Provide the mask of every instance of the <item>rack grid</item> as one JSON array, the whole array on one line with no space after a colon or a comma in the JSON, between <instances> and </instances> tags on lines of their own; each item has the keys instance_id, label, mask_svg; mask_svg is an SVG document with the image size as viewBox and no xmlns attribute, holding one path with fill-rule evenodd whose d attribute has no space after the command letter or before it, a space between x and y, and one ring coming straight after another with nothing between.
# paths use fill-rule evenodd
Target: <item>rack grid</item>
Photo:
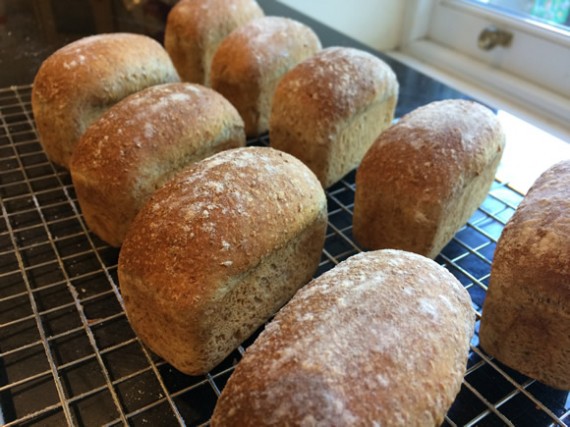
<instances>
[{"instance_id":1,"label":"rack grid","mask_svg":"<svg viewBox=\"0 0 570 427\"><path fill-rule=\"evenodd\" d=\"M68 172L49 162L38 140L31 110L31 85L0 89L0 190L2 217L0 224L0 422L8 426L27 425L207 425L219 394L245 349L256 337L251 337L211 372L204 376L194 377L184 375L145 348L131 329L124 312L117 279L118 250L110 247L88 231L83 219ZM570 422L570 400L567 392L555 390L510 369L487 355L478 346L477 323L462 388L445 421L445 426L568 426ZM479 318L488 283L491 261L498 237L523 196L504 183L495 181L486 200L437 258L468 290ZM355 186L353 172L327 191L329 209L326 241L317 275L331 268L339 262L360 251L351 234L352 214ZM250 144L268 144L266 136Z\"/></svg>"}]
</instances>

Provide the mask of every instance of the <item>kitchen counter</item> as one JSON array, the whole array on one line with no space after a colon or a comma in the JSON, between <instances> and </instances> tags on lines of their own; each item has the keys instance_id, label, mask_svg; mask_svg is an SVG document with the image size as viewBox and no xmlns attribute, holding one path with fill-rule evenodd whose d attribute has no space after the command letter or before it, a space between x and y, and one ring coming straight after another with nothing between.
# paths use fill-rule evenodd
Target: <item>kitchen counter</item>
<instances>
[{"instance_id":1,"label":"kitchen counter","mask_svg":"<svg viewBox=\"0 0 570 427\"><path fill-rule=\"evenodd\" d=\"M117 251L87 231L68 172L49 163L38 141L30 106L31 83L42 61L56 49L80 37L99 32L122 31L145 33L162 42L165 20L172 1L90 0L63 2L52 0L0 1L0 196L3 204L0 225L0 424L75 425L207 425L217 398L253 336L208 375L197 377L185 376L146 349L132 331L125 316L117 280ZM566 155L567 146L555 141L550 149L522 148L524 144L507 140L510 147L498 178L482 206L435 260L450 270L469 291L479 317L488 282L494 248L506 221L516 209L524 191L546 164ZM479 347L476 333L470 351L467 373L460 392L443 425L520 426L569 425L570 405L567 392L557 391L513 371L486 355ZM471 97L367 47L273 0L258 0L267 15L287 16L312 26L325 46L350 46L369 51L387 62L394 69L400 84L397 117L434 100ZM337 263L361 250L352 239L351 226L355 184L354 172L327 190L329 230L317 276ZM513 138L546 138L544 133L505 113L497 111ZM266 135L249 143L268 144ZM522 175L523 179L514 185L506 181ZM544 160L537 160L537 150Z\"/></svg>"},{"instance_id":2,"label":"kitchen counter","mask_svg":"<svg viewBox=\"0 0 570 427\"><path fill-rule=\"evenodd\" d=\"M147 34L162 43L165 18L170 7L170 1L149 0L141 2L137 7L134 1L107 0L66 2L65 9L61 6L54 7L65 2L37 0L21 0L17 2L7 2L5 9L4 24L0 24L0 87L27 84L31 83L42 61L58 48L81 37L96 33L98 28L107 32L127 31ZM351 46L366 50L379 56L395 70L400 84L400 93L397 113L398 117L425 103L438 99L453 98L468 98L465 95L355 41L346 37L315 21L275 1L268 0L259 2L268 15L286 16L303 21L313 28L319 36L324 46ZM104 19L99 16L109 13ZM132 4L130 9L124 6Z\"/></svg>"}]
</instances>

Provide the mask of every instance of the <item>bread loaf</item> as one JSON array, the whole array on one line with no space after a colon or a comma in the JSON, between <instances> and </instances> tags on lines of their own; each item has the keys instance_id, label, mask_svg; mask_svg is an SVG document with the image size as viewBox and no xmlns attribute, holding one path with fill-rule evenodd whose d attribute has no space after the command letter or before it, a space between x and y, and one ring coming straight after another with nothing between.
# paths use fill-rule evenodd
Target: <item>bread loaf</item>
<instances>
[{"instance_id":1,"label":"bread loaf","mask_svg":"<svg viewBox=\"0 0 570 427\"><path fill-rule=\"evenodd\" d=\"M279 17L265 17L253 21L234 31L221 43L212 60L211 77L212 87L226 97L237 109L244 120L247 137L253 137L267 131L272 100L276 85L280 79L290 68L319 51L321 47L318 37L309 27L290 19Z\"/></svg>"},{"instance_id":2,"label":"bread loaf","mask_svg":"<svg viewBox=\"0 0 570 427\"><path fill-rule=\"evenodd\" d=\"M570 159L555 165L541 175L534 184L509 221L501 234L494 256L489 287L484 304L480 332L480 342L484 350L505 364L531 377L556 388L570 391Z\"/></svg>"},{"instance_id":3,"label":"bread loaf","mask_svg":"<svg viewBox=\"0 0 570 427\"><path fill-rule=\"evenodd\" d=\"M256 18L262 17L264 13L255 0L180 0L171 10L168 16L165 31L165 47L170 55L181 78L185 81L209 85L209 75L212 58L220 42L235 29Z\"/></svg>"},{"instance_id":4,"label":"bread loaf","mask_svg":"<svg viewBox=\"0 0 570 427\"><path fill-rule=\"evenodd\" d=\"M369 249L394 248L410 251L434 258L465 223L485 198L492 183L502 155L505 140L500 123L491 111L479 104L463 100L447 100L432 103L417 109L405 116L396 124L381 134L366 154L356 174L356 188L353 223L353 234L358 243Z\"/></svg>"},{"instance_id":5,"label":"bread loaf","mask_svg":"<svg viewBox=\"0 0 570 427\"><path fill-rule=\"evenodd\" d=\"M118 275L127 315L134 329L143 342L182 372L193 375L202 374L212 369L281 307L299 288L310 280L318 265L324 241L326 222L326 199L320 184L308 168L291 156L266 147L226 150L187 168L155 193L135 218L124 242L119 259Z\"/></svg>"},{"instance_id":6,"label":"bread loaf","mask_svg":"<svg viewBox=\"0 0 570 427\"><path fill-rule=\"evenodd\" d=\"M290 153L304 162L317 176L325 188L335 183L359 164L366 151L383 129L389 126L393 119L398 93L398 85L395 75L388 65L373 55L355 49L335 47L327 49L298 65L283 77L276 90L270 120L270 142L272 147Z\"/></svg>"},{"instance_id":7,"label":"bread loaf","mask_svg":"<svg viewBox=\"0 0 570 427\"><path fill-rule=\"evenodd\" d=\"M172 83L148 88L126 98L111 108L98 120L90 126L80 140L71 160L70 167L73 182L84 218L90 229L105 241L114 246L120 246L129 227L136 214L150 195L182 168L220 151L245 145L243 122L234 107L218 93L202 86L188 83Z\"/></svg>"},{"instance_id":8,"label":"bread loaf","mask_svg":"<svg viewBox=\"0 0 570 427\"><path fill-rule=\"evenodd\" d=\"M105 110L127 96L144 88L158 84L179 81L179 78L165 50L155 41L147 36L124 33L116 33L86 37L61 48L44 61L35 77L32 92L32 107L40 141L50 160L68 169L71 155L80 137L90 124L102 115Z\"/></svg>"},{"instance_id":9,"label":"bread loaf","mask_svg":"<svg viewBox=\"0 0 570 427\"><path fill-rule=\"evenodd\" d=\"M431 260L415 254L392 250L385 250L355 255L308 284L280 311L246 352L221 394L211 421L212 427L227 426L407 426L439 426L460 388L463 377L475 319L468 293L451 274Z\"/></svg>"}]
</instances>

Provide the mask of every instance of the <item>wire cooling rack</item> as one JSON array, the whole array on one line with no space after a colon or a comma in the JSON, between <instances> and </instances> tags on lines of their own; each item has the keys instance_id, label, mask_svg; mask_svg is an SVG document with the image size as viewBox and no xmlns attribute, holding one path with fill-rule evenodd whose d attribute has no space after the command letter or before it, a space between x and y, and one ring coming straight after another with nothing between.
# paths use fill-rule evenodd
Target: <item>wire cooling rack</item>
<instances>
[{"instance_id":1,"label":"wire cooling rack","mask_svg":"<svg viewBox=\"0 0 570 427\"><path fill-rule=\"evenodd\" d=\"M38 141L31 112L31 85L0 89L0 189L2 216L0 223L0 424L13 425L193 425L207 425L220 392L253 336L208 375L196 377L183 375L146 349L132 331L124 313L117 280L117 250L109 247L86 229L68 173L48 161ZM505 367L478 349L477 333L472 342L467 371L461 390L443 425L492 426L567 426L570 422L570 404L568 393L555 390ZM478 314L486 292L492 256L501 230L523 197L503 183L495 182L487 199L436 260L451 271L468 290ZM328 191L329 224L318 275L360 250L352 239L351 228L355 184L353 172ZM267 139L253 143L267 144Z\"/></svg>"}]
</instances>

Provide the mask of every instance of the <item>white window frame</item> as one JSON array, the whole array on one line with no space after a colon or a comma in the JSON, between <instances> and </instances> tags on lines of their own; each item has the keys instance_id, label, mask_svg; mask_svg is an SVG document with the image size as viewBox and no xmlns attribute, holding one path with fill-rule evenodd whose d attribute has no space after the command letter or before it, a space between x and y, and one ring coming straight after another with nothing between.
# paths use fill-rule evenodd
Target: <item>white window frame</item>
<instances>
[{"instance_id":1,"label":"white window frame","mask_svg":"<svg viewBox=\"0 0 570 427\"><path fill-rule=\"evenodd\" d=\"M407 0L399 48L389 54L483 101L511 112L562 138L570 143L570 38L563 32L548 32L544 26L490 13L484 9L452 0ZM478 31L491 24L512 31L514 35L512 48L536 47L535 43L549 43L562 54L554 59L554 65L545 66L542 60L535 60L544 69L531 70L516 74L501 62L506 57L511 61L509 48L498 48L485 52L476 47ZM464 15L470 19L470 28L465 29L473 40L465 49L454 44L457 40L446 41L441 32L441 27L453 27L457 22L447 22L445 26L437 15L441 10L453 17ZM560 78L561 88L546 87L540 80L542 71L546 71L547 79ZM431 27L439 22L438 28Z\"/></svg>"}]
</instances>

